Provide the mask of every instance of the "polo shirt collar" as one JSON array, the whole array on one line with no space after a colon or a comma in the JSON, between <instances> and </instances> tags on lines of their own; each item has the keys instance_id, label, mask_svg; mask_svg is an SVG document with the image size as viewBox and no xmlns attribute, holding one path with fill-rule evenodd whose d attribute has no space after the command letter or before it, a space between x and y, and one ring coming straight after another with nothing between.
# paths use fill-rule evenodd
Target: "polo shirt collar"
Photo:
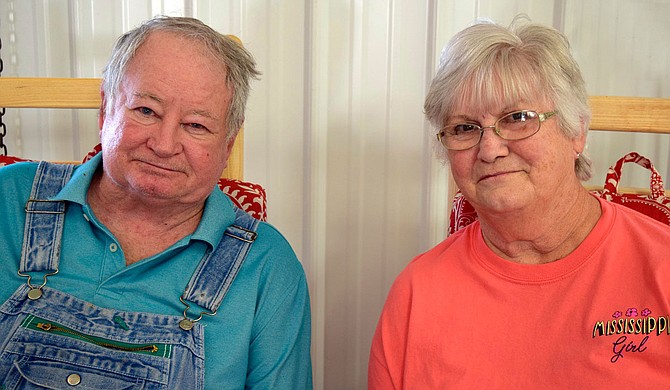
<instances>
[{"instance_id":1,"label":"polo shirt collar","mask_svg":"<svg viewBox=\"0 0 670 390\"><path fill-rule=\"evenodd\" d=\"M216 187L205 201L205 205L200 223L190 238L207 242L213 247L217 246L226 228L234 222L235 214L232 201L221 191ZM98 169L102 169L102 153L98 153L85 163L77 167L74 171L71 179L57 195L52 199L57 200L63 200L80 204L82 206L87 205L86 198L87 192L94 175Z\"/></svg>"}]
</instances>

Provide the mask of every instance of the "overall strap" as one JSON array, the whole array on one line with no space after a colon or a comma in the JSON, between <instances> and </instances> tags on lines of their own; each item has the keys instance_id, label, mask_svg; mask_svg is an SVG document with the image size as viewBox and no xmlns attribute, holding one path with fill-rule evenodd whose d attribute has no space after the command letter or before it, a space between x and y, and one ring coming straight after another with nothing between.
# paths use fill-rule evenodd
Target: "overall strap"
<instances>
[{"instance_id":1,"label":"overall strap","mask_svg":"<svg viewBox=\"0 0 670 390\"><path fill-rule=\"evenodd\" d=\"M67 164L57 164L45 162L39 162L30 196L25 206L26 218L21 259L19 273L47 271L57 272L60 255L61 241L64 223L65 201L52 201L51 198L58 194L71 177L75 165Z\"/></svg>"},{"instance_id":2,"label":"overall strap","mask_svg":"<svg viewBox=\"0 0 670 390\"><path fill-rule=\"evenodd\" d=\"M193 324L201 319L203 314L208 315L214 315L226 295L249 251L252 244L256 238L256 231L259 221L235 206L236 218L232 225L227 228L217 247L203 258L191 278L180 300L187 306L184 312L184 320L179 324L182 329L189 330ZM197 319L190 319L186 316L189 306L187 302L192 302L207 310L201 313Z\"/></svg>"}]
</instances>

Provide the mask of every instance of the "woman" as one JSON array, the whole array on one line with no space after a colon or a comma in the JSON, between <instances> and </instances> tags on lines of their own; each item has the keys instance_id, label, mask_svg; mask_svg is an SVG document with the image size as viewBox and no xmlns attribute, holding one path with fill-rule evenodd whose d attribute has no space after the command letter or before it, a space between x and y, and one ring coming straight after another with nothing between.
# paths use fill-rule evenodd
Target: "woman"
<instances>
[{"instance_id":1,"label":"woman","mask_svg":"<svg viewBox=\"0 0 670 390\"><path fill-rule=\"evenodd\" d=\"M437 130L436 155L449 164L458 187L476 210L480 220L452 235L433 249L415 258L394 282L374 336L369 365L369 389L522 388L666 388L670 382L670 262L667 258L670 228L639 213L595 198L580 183L591 176L590 161L584 154L590 112L585 84L564 35L551 28L518 20L509 28L483 21L458 33L448 44L426 99L425 113Z\"/></svg>"}]
</instances>

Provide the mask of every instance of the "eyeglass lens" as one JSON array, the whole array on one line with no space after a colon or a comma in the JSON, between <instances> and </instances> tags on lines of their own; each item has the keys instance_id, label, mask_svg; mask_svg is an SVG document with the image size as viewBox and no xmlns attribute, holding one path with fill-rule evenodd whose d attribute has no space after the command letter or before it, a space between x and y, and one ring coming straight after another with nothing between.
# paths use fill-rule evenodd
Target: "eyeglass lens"
<instances>
[{"instance_id":1,"label":"eyeglass lens","mask_svg":"<svg viewBox=\"0 0 670 390\"><path fill-rule=\"evenodd\" d=\"M539 130L541 122L540 115L536 111L522 110L509 113L501 117L495 122L494 126L483 127L477 124L471 123L462 123L445 126L438 135L439 140L447 149L456 150L464 150L473 147L478 144L483 134L485 128L494 128L495 132L502 138L508 140L520 140L532 136Z\"/></svg>"}]
</instances>

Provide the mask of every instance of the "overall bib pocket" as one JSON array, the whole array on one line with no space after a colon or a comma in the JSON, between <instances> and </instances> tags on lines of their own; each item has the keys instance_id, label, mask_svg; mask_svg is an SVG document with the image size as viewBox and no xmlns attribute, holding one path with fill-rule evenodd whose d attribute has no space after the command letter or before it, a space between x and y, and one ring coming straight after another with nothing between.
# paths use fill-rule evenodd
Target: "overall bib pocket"
<instances>
[{"instance_id":1,"label":"overall bib pocket","mask_svg":"<svg viewBox=\"0 0 670 390\"><path fill-rule=\"evenodd\" d=\"M10 338L0 358L2 365L10 365L6 377L2 379L3 389L118 389L162 389L167 387L172 349L171 345L163 343L130 343L91 335L29 314Z\"/></svg>"}]
</instances>

